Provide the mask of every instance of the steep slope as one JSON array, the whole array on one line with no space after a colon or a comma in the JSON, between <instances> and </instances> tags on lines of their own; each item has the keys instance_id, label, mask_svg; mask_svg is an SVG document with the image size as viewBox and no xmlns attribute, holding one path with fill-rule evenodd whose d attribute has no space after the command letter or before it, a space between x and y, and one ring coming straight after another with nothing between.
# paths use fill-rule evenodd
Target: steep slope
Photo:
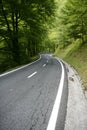
<instances>
[{"instance_id":1,"label":"steep slope","mask_svg":"<svg viewBox=\"0 0 87 130\"><path fill-rule=\"evenodd\" d=\"M63 59L75 68L81 77L83 81L83 85L85 90L87 90L87 44L86 44L83 46L82 47L79 41L75 42L77 43L72 44L67 47L63 49L57 49L54 55L59 57Z\"/></svg>"}]
</instances>

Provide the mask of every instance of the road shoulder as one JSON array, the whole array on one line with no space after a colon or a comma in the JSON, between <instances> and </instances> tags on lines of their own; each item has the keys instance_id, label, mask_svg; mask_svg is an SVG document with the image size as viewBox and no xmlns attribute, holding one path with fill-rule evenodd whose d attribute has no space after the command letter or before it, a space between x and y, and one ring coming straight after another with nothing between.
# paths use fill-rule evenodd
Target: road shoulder
<instances>
[{"instance_id":1,"label":"road shoulder","mask_svg":"<svg viewBox=\"0 0 87 130\"><path fill-rule=\"evenodd\" d=\"M72 67L66 63L65 63L68 74L68 89L69 87L68 93L69 91L68 98L67 111L65 125L65 129L63 130L87 130L87 100L85 95L84 94L82 87L82 83L80 78L78 74L73 68L74 67Z\"/></svg>"}]
</instances>

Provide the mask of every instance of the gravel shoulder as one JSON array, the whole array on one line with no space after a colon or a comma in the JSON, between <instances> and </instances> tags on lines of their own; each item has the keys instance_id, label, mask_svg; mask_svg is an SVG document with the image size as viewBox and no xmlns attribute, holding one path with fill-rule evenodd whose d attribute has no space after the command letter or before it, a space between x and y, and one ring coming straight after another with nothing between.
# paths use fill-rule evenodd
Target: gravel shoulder
<instances>
[{"instance_id":1,"label":"gravel shoulder","mask_svg":"<svg viewBox=\"0 0 87 130\"><path fill-rule=\"evenodd\" d=\"M75 69L66 63L64 62L66 66L68 74L68 89L69 87L68 92L69 93L68 96L67 113L66 115L65 128L64 130L87 130L87 95L85 95L83 90L82 83L81 79Z\"/></svg>"}]
</instances>

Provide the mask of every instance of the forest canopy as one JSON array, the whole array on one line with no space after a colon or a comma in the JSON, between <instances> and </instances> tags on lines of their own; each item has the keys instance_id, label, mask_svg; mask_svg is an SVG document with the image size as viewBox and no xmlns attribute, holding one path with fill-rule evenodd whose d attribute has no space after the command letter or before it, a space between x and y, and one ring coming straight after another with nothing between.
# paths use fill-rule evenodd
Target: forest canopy
<instances>
[{"instance_id":1,"label":"forest canopy","mask_svg":"<svg viewBox=\"0 0 87 130\"><path fill-rule=\"evenodd\" d=\"M57 36L58 40L58 44L62 45L62 47L64 47L70 44L75 42L75 41L79 39L82 44L82 45L86 43L87 39L87 1L85 0L65 0L64 3L64 4L60 10L60 12L58 12L57 25L58 25L57 30L58 36L57 34L58 38Z\"/></svg>"},{"instance_id":2,"label":"forest canopy","mask_svg":"<svg viewBox=\"0 0 87 130\"><path fill-rule=\"evenodd\" d=\"M29 62L31 58L31 57L36 56L39 52L44 51L45 47L44 46L44 38L48 37L47 36L47 32L48 24L50 24L54 16L55 8L55 4L54 0L13 0L0 0L0 67L2 70L3 71L7 69L8 68L18 65L24 64Z\"/></svg>"},{"instance_id":3,"label":"forest canopy","mask_svg":"<svg viewBox=\"0 0 87 130\"><path fill-rule=\"evenodd\" d=\"M85 0L1 0L0 3L0 66L1 70L0 71L4 71L10 68L20 65L28 63L31 59L32 57L36 56L41 52L55 52L56 47L63 48L64 48L69 45L76 42L78 39L82 46L86 43L87 39L87 1Z\"/></svg>"}]
</instances>

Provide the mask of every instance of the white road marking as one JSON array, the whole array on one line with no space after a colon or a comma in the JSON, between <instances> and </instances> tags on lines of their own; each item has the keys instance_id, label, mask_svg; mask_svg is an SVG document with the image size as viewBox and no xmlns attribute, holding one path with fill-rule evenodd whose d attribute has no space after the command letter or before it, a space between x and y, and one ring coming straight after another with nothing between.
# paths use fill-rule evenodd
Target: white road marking
<instances>
[{"instance_id":1,"label":"white road marking","mask_svg":"<svg viewBox=\"0 0 87 130\"><path fill-rule=\"evenodd\" d=\"M37 73L37 71L33 73L26 78L31 78L33 76Z\"/></svg>"},{"instance_id":2,"label":"white road marking","mask_svg":"<svg viewBox=\"0 0 87 130\"><path fill-rule=\"evenodd\" d=\"M45 64L42 66L45 67L47 65Z\"/></svg>"},{"instance_id":3,"label":"white road marking","mask_svg":"<svg viewBox=\"0 0 87 130\"><path fill-rule=\"evenodd\" d=\"M62 68L62 72L60 82L59 87L55 101L51 115L49 121L47 128L47 130L55 130L57 119L59 111L61 100L63 88L64 82L64 69L63 65L59 59L59 63L60 63Z\"/></svg>"},{"instance_id":4,"label":"white road marking","mask_svg":"<svg viewBox=\"0 0 87 130\"><path fill-rule=\"evenodd\" d=\"M47 62L48 64L48 59Z\"/></svg>"}]
</instances>

